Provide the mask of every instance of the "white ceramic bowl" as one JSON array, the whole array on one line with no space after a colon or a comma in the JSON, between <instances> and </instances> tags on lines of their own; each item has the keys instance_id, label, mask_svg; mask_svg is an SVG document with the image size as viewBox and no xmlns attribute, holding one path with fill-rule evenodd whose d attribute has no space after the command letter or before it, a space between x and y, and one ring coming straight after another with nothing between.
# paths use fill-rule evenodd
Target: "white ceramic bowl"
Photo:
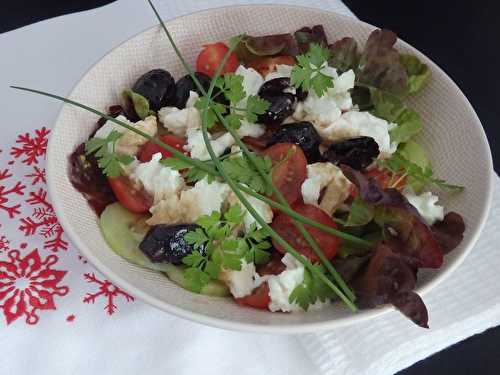
<instances>
[{"instance_id":1,"label":"white ceramic bowl","mask_svg":"<svg viewBox=\"0 0 500 375\"><path fill-rule=\"evenodd\" d=\"M355 323L391 311L392 307L383 307L353 314L340 303L318 312L283 314L271 313L238 306L230 299L203 296L191 293L175 285L162 275L130 264L112 252L104 240L99 229L96 216L79 192L73 188L68 178L68 156L76 146L87 138L97 119L94 115L66 104L62 109L52 132L48 152L48 186L58 217L68 235L85 257L113 282L134 296L169 313L205 324L230 329L264 332L285 333L305 332L332 328ZM418 291L422 296L453 272L472 248L486 219L491 199L492 163L488 143L480 122L470 104L460 90L444 72L426 57L400 39L396 45L399 50L415 54L430 67L432 78L423 91L411 99L409 104L420 113L426 128L418 141L428 150L436 174L444 179L466 186L465 192L455 197L443 197L442 202L448 210L455 210L464 216L467 227L464 239L460 246L446 257L445 263L440 270L419 272ZM253 35L292 32L305 25L323 24L330 41L346 36L353 36L363 45L373 26L348 17L329 12L307 8L271 5L227 7L204 11L181 17L166 23L184 56L192 64L203 43L222 40L243 32ZM104 111L112 104L119 102L119 94L142 74L151 69L160 67L168 70L177 78L185 74L161 27L154 27L139 34L112 50L84 75L71 94L71 98Z\"/></svg>"}]
</instances>

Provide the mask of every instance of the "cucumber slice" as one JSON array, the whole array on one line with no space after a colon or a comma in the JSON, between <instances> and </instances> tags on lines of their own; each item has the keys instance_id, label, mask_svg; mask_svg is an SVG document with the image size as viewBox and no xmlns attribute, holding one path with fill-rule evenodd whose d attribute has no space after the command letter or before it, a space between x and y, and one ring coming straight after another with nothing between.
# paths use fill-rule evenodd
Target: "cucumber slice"
<instances>
[{"instance_id":1,"label":"cucumber slice","mask_svg":"<svg viewBox=\"0 0 500 375\"><path fill-rule=\"evenodd\" d=\"M132 231L131 227L142 219L142 215L132 213L126 209L119 203L114 203L107 206L101 215L99 223L101 230L106 241L112 250L118 255L132 263L148 269L162 272L178 285L189 290L184 275L183 268L172 264L164 263L153 263L145 256L139 248L139 245L144 235ZM228 288L221 282L217 281L211 281L201 290L201 294L216 296L227 296L229 292Z\"/></svg>"},{"instance_id":2,"label":"cucumber slice","mask_svg":"<svg viewBox=\"0 0 500 375\"><path fill-rule=\"evenodd\" d=\"M419 144L414 141L410 140L403 145L400 150L401 153L406 159L424 169L430 166L430 162L424 149ZM409 180L409 184L413 189L416 193L420 193L424 187L423 183L410 178Z\"/></svg>"},{"instance_id":3,"label":"cucumber slice","mask_svg":"<svg viewBox=\"0 0 500 375\"><path fill-rule=\"evenodd\" d=\"M176 266L172 264L168 264L164 273L175 283L185 289L190 290L184 276L184 268L181 266ZM213 280L203 287L200 293L206 295L224 297L230 295L229 290L225 284L219 281Z\"/></svg>"}]
</instances>

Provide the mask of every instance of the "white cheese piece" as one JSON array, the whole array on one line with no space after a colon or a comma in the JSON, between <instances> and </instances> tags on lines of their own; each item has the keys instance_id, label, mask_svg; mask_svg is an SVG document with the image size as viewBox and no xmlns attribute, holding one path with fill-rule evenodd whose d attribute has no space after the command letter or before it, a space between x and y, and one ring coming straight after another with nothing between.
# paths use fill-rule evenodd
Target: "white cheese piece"
<instances>
[{"instance_id":1,"label":"white cheese piece","mask_svg":"<svg viewBox=\"0 0 500 375\"><path fill-rule=\"evenodd\" d=\"M177 136L185 137L187 129L201 129L201 117L198 109L194 108L194 104L199 97L195 91L190 91L188 100L184 109L180 109L176 107L171 107L169 106L161 108L158 112L159 121L163 124L164 127Z\"/></svg>"},{"instance_id":2,"label":"white cheese piece","mask_svg":"<svg viewBox=\"0 0 500 375\"><path fill-rule=\"evenodd\" d=\"M305 101L298 103L295 109L293 116L297 121L305 120L310 121L318 128L328 127L333 122L340 118L342 112L352 109L352 100L349 92L354 86L354 72L350 70L338 76L334 68L328 67L324 67L322 72L333 77L333 81L334 87L330 89L320 97L317 96L314 90L310 90Z\"/></svg>"},{"instance_id":3,"label":"white cheese piece","mask_svg":"<svg viewBox=\"0 0 500 375\"><path fill-rule=\"evenodd\" d=\"M199 181L191 188L181 192L179 203L186 222L194 222L201 216L210 214L214 211L220 212L223 203L227 198L231 190L227 184L216 181L209 183L206 178Z\"/></svg>"},{"instance_id":4,"label":"white cheese piece","mask_svg":"<svg viewBox=\"0 0 500 375\"><path fill-rule=\"evenodd\" d=\"M187 129L187 143L185 147L184 147L186 151L190 152L191 157L196 159L203 160L209 160L211 159L205 144L201 130L193 129ZM212 141L212 135L209 133L208 135L213 149L216 155L219 156L223 154L226 149L231 147L235 143L234 139L231 134L225 133L220 136L216 139Z\"/></svg>"},{"instance_id":5,"label":"white cheese piece","mask_svg":"<svg viewBox=\"0 0 500 375\"><path fill-rule=\"evenodd\" d=\"M245 108L248 96L255 95L257 94L259 89L264 81L261 75L257 71L252 68L247 68L241 65L235 70L235 75L239 75L243 76L243 80L242 85L245 92L245 98L238 102L236 106L241 108Z\"/></svg>"},{"instance_id":6,"label":"white cheese piece","mask_svg":"<svg viewBox=\"0 0 500 375\"><path fill-rule=\"evenodd\" d=\"M214 211L220 212L223 204L231 190L227 184L215 181L209 184L206 179L198 181L193 187L181 191L180 194L171 194L153 206L150 210L152 217L146 222L150 225L183 223L195 222L200 216L210 214Z\"/></svg>"},{"instance_id":7,"label":"white cheese piece","mask_svg":"<svg viewBox=\"0 0 500 375\"><path fill-rule=\"evenodd\" d=\"M293 66L289 65L281 64L276 65L276 70L267 74L265 78L265 82L266 82L272 79L279 78L290 78L293 67Z\"/></svg>"},{"instance_id":8,"label":"white cheese piece","mask_svg":"<svg viewBox=\"0 0 500 375\"><path fill-rule=\"evenodd\" d=\"M273 212L270 206L266 203L260 200L245 193L242 193L251 205L264 220L267 223L271 223L273 219ZM253 223L255 223L257 228L261 228L261 226L254 218L246 209L241 203L232 190L227 199L226 203L230 206L235 204L239 204L243 212L245 212L244 223L245 231L249 231Z\"/></svg>"},{"instance_id":9,"label":"white cheese piece","mask_svg":"<svg viewBox=\"0 0 500 375\"><path fill-rule=\"evenodd\" d=\"M198 92L190 90L188 99L186 103L186 108L193 108L196 102L199 98Z\"/></svg>"},{"instance_id":10,"label":"white cheese piece","mask_svg":"<svg viewBox=\"0 0 500 375\"><path fill-rule=\"evenodd\" d=\"M251 137L258 137L264 134L265 132L265 126L260 124L250 123L246 120L242 120L240 128L238 129L238 133L240 137L250 136Z\"/></svg>"},{"instance_id":11,"label":"white cheese piece","mask_svg":"<svg viewBox=\"0 0 500 375\"><path fill-rule=\"evenodd\" d=\"M246 296L252 294L253 290L257 287L257 280L259 276L256 272L254 263L248 263L242 258L241 265L242 267L240 271L225 269L221 270L220 279L226 283L229 288L232 295L236 298L241 298Z\"/></svg>"},{"instance_id":12,"label":"white cheese piece","mask_svg":"<svg viewBox=\"0 0 500 375\"><path fill-rule=\"evenodd\" d=\"M383 119L374 116L368 112L350 111L343 114L336 120L330 123L325 123L313 122L314 126L322 138L328 140L333 141L360 136L365 136L372 137L378 144L382 157L387 157L396 151L397 145L391 143L389 132L394 125Z\"/></svg>"},{"instance_id":13,"label":"white cheese piece","mask_svg":"<svg viewBox=\"0 0 500 375\"><path fill-rule=\"evenodd\" d=\"M439 197L435 195L430 192L426 192L419 195L415 194L411 188L404 188L403 194L408 200L410 204L416 208L420 215L424 218L428 225L433 225L436 221L443 220L444 216L444 207L437 204Z\"/></svg>"},{"instance_id":14,"label":"white cheese piece","mask_svg":"<svg viewBox=\"0 0 500 375\"><path fill-rule=\"evenodd\" d=\"M147 139L117 124L112 121L108 120L96 133L94 137L97 138L106 138L114 129L124 135L117 140L115 150L118 154L129 155L136 155L141 146L148 142ZM157 134L157 122L155 116L149 116L135 123L130 122L127 118L122 115L116 117L116 119L136 128L146 133L151 137ZM112 145L109 143L110 153L112 150Z\"/></svg>"},{"instance_id":15,"label":"white cheese piece","mask_svg":"<svg viewBox=\"0 0 500 375\"><path fill-rule=\"evenodd\" d=\"M301 187L304 203L308 204L312 204L317 206L321 190L329 184L336 175L338 168L330 162L319 162L307 165L307 177Z\"/></svg>"},{"instance_id":16,"label":"white cheese piece","mask_svg":"<svg viewBox=\"0 0 500 375\"><path fill-rule=\"evenodd\" d=\"M159 163L163 155L160 153L156 153L149 162L138 164L130 175L130 178L137 183L140 183L149 194L154 197L154 203L157 203L169 196L173 195L177 195L184 186L184 181L179 172L163 165Z\"/></svg>"}]
</instances>

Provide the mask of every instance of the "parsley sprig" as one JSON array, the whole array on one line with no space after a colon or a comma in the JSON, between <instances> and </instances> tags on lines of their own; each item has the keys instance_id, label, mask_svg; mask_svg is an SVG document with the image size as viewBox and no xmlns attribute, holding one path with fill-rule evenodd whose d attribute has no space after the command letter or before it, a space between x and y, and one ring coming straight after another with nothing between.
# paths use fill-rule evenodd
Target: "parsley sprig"
<instances>
[{"instance_id":1,"label":"parsley sprig","mask_svg":"<svg viewBox=\"0 0 500 375\"><path fill-rule=\"evenodd\" d=\"M331 289L325 284L323 280L318 277L317 273L325 275L327 277L325 268L318 264L313 265L318 272L314 273L307 269L304 270L304 277L302 282L295 287L289 297L289 302L298 304L303 310L307 311L309 307L319 301L324 302L328 299L334 297Z\"/></svg>"},{"instance_id":2,"label":"parsley sprig","mask_svg":"<svg viewBox=\"0 0 500 375\"><path fill-rule=\"evenodd\" d=\"M448 192L455 193L463 191L465 187L457 185L450 184L445 181L434 176L432 169L428 166L423 168L405 158L400 152L397 152L389 159L378 160L379 167L384 168L390 171L394 174L399 174L400 176L394 185L396 185L402 178L408 177L410 186L415 182L416 182L422 185L430 185Z\"/></svg>"},{"instance_id":3,"label":"parsley sprig","mask_svg":"<svg viewBox=\"0 0 500 375\"><path fill-rule=\"evenodd\" d=\"M228 73L221 77L218 77L215 81L215 85L219 90L217 96L223 95L228 100L230 104L224 104L216 102L211 98L209 98L205 95L199 98L195 104L195 108L201 111L207 109L206 121L209 129L213 127L217 122L219 117L224 116L225 120L229 126L234 129L239 129L243 120L253 123L257 121L258 115L264 114L269 106L269 102L256 95L247 96L243 86L243 76L232 73ZM240 103L246 98L245 106L241 107L234 106Z\"/></svg>"},{"instance_id":4,"label":"parsley sprig","mask_svg":"<svg viewBox=\"0 0 500 375\"><path fill-rule=\"evenodd\" d=\"M327 66L331 54L329 50L316 43L311 43L309 51L305 54L297 56L297 64L293 67L291 75L291 84L297 88L301 87L305 90L313 89L318 97L322 96L329 88L333 88L333 78L330 76L323 73L322 69Z\"/></svg>"},{"instance_id":5,"label":"parsley sprig","mask_svg":"<svg viewBox=\"0 0 500 375\"><path fill-rule=\"evenodd\" d=\"M193 245L194 251L182 259L183 263L188 267L183 272L191 290L199 292L211 279L218 280L223 269L241 271L243 260L260 264L266 263L269 259L269 254L266 250L272 246L267 240L268 234L264 229L258 229L254 223L248 232L240 233L239 229L242 225L245 214L239 205L233 205L223 214L215 211L208 215L201 216L196 222L199 227L185 234L185 238L188 243Z\"/></svg>"},{"instance_id":6,"label":"parsley sprig","mask_svg":"<svg viewBox=\"0 0 500 375\"><path fill-rule=\"evenodd\" d=\"M112 130L106 138L97 138L95 137L86 142L85 147L85 151L87 155L94 153L98 163L98 165L106 176L113 178L121 175L123 171L122 165L128 165L135 159L129 155L123 155L117 154L115 150L117 141L124 135L116 130Z\"/></svg>"}]
</instances>

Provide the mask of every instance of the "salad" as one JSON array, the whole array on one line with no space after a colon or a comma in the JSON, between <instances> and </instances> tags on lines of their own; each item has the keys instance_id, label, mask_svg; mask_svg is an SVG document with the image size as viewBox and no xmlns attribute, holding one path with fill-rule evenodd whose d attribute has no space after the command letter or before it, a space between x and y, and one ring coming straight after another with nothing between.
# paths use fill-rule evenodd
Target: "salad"
<instances>
[{"instance_id":1,"label":"salad","mask_svg":"<svg viewBox=\"0 0 500 375\"><path fill-rule=\"evenodd\" d=\"M102 232L111 249L130 262L160 272L188 291L219 297L231 297L239 305L276 312L301 312L320 309L331 303L345 303L352 311L390 303L421 327L428 327L428 314L422 299L414 292L420 268L440 268L444 255L461 243L465 226L461 215L454 212L445 213L437 194L454 194L464 189L435 177L424 149L414 138L425 129L419 114L404 103L409 95L425 95L425 84L431 72L417 57L395 50L396 34L387 30L373 30L362 48L352 37L329 42L321 24L289 33L261 36L242 35L202 46L193 72L175 49L189 73L176 79L162 67L143 73L132 86L123 90L123 102L112 105L98 122L93 133L70 156L69 178L97 213ZM47 94L96 113L101 112L67 99ZM166 27L162 24L172 45L176 47Z\"/></svg>"}]
</instances>

